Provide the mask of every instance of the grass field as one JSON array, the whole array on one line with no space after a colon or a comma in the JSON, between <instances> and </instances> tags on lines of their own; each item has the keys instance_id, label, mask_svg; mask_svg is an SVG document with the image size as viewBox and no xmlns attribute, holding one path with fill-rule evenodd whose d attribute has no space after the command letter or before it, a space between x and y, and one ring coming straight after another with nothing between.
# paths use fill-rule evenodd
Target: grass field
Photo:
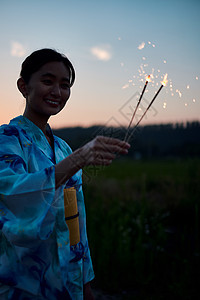
<instances>
[{"instance_id":1,"label":"grass field","mask_svg":"<svg viewBox=\"0 0 200 300\"><path fill-rule=\"evenodd\" d=\"M87 226L90 245L96 277L94 286L107 292L121 295L121 299L196 299L200 277L200 217L199 213L200 207L200 159L140 161L119 159L108 167L90 167L84 171L84 187L87 215Z\"/></svg>"}]
</instances>

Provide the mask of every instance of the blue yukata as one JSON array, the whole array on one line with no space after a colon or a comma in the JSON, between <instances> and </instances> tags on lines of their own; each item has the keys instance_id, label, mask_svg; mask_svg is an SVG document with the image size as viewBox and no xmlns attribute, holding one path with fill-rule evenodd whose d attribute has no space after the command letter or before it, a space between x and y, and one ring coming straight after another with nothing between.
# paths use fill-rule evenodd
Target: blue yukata
<instances>
[{"instance_id":1,"label":"blue yukata","mask_svg":"<svg viewBox=\"0 0 200 300\"><path fill-rule=\"evenodd\" d=\"M83 299L83 285L94 278L94 274L88 244L86 229L86 221L84 199L82 189L82 171L77 172L74 176L63 185L55 190L55 165L69 155L72 151L66 142L53 135L48 125L48 129L54 140L54 151L51 147L42 131L28 119L22 116L17 116L7 125L0 126L0 300L9 299L15 300L36 299L40 300ZM70 246L69 231L65 221L64 204L64 188L75 187L79 216L80 240L78 244Z\"/></svg>"}]
</instances>

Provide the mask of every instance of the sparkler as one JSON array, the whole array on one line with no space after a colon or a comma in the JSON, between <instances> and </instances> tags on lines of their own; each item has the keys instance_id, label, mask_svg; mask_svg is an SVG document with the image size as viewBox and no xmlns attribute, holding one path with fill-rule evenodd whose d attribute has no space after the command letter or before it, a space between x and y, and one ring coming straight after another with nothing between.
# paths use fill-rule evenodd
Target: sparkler
<instances>
[{"instance_id":1,"label":"sparkler","mask_svg":"<svg viewBox=\"0 0 200 300\"><path fill-rule=\"evenodd\" d=\"M146 88L148 82L146 81L145 85L139 100L135 110L131 119L131 121L128 127L124 141L125 140L126 142L130 142L129 141L131 137L135 131L135 130L146 114L147 112L150 108L153 103L160 92L162 90L163 86L166 86L167 82L167 75L168 75L167 73L164 77L163 82L162 80L161 85L159 89L153 98L148 106L139 120L134 127L131 133L128 138L128 132L130 128L132 122L135 115L135 113L139 105L139 102L141 102L142 97Z\"/></svg>"},{"instance_id":2,"label":"sparkler","mask_svg":"<svg viewBox=\"0 0 200 300\"><path fill-rule=\"evenodd\" d=\"M140 103L146 88L148 83L150 80L150 74L146 79L146 81L143 89L139 99L136 107L133 114L127 129L124 141L127 141L127 139L129 131L130 128L135 115Z\"/></svg>"}]
</instances>

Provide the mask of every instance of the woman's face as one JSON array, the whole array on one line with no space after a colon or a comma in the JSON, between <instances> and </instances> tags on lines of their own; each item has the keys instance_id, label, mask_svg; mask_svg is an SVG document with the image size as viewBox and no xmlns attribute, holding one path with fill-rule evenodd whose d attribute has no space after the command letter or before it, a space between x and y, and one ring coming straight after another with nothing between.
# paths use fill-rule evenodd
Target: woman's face
<instances>
[{"instance_id":1,"label":"woman's face","mask_svg":"<svg viewBox=\"0 0 200 300\"><path fill-rule=\"evenodd\" d=\"M70 95L70 76L69 71L62 62L49 62L41 67L37 72L33 73L28 84L26 86L26 108L28 111L41 116L49 117L56 114L61 111L64 107Z\"/></svg>"}]
</instances>

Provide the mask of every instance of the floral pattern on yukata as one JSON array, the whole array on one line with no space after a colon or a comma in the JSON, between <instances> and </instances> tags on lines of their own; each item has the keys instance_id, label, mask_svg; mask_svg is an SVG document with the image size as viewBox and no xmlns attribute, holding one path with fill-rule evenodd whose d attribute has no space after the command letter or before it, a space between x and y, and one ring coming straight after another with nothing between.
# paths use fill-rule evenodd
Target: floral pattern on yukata
<instances>
[{"instance_id":1,"label":"floral pattern on yukata","mask_svg":"<svg viewBox=\"0 0 200 300\"><path fill-rule=\"evenodd\" d=\"M10 121L10 125L1 125L0 130L0 248L0 299L36 299L41 300L46 299L51 300L62 299L83 299L83 284L92 280L94 276L86 232L86 220L84 200L82 189L82 171L78 172L61 187L55 190L55 169L54 165L66 157L72 152L67 143L54 135L54 153L43 133L38 127L25 117L20 116ZM79 214L80 242L76 245L70 247L68 227L65 222L64 209L64 194L63 190L68 187L75 187Z\"/></svg>"}]
</instances>

